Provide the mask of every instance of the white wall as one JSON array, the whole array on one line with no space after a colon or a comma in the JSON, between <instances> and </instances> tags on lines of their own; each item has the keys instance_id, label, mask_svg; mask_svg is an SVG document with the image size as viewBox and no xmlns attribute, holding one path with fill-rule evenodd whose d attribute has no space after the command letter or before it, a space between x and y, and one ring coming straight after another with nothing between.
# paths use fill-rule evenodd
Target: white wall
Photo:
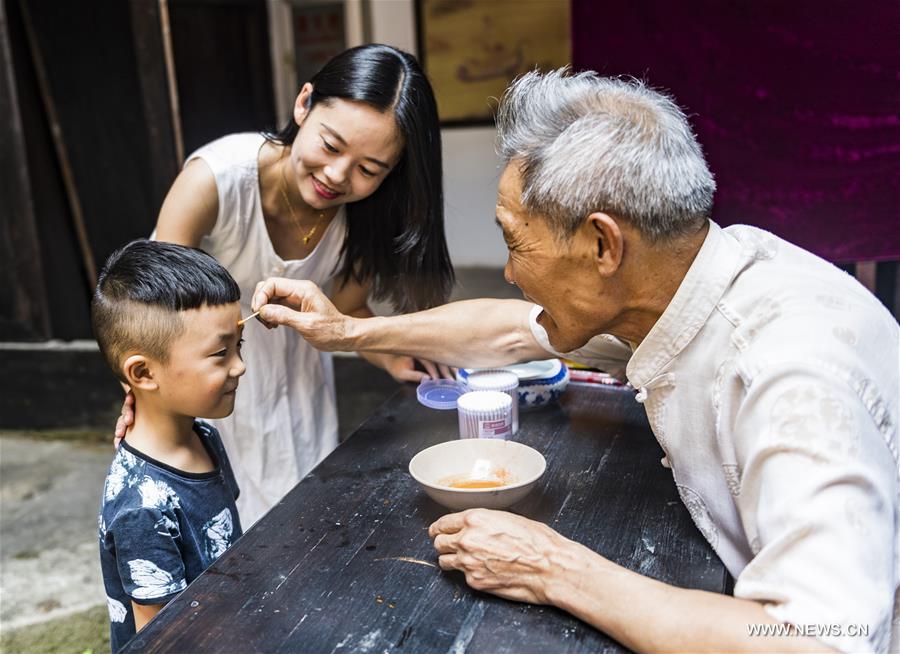
<instances>
[{"instance_id":1,"label":"white wall","mask_svg":"<svg viewBox=\"0 0 900 654\"><path fill-rule=\"evenodd\" d=\"M500 172L500 162L494 151L495 128L491 127L453 128L442 130L445 203L445 226L451 257L455 266L492 266L501 267L505 264L507 251L499 229L494 223L497 185Z\"/></svg>"},{"instance_id":2,"label":"white wall","mask_svg":"<svg viewBox=\"0 0 900 654\"><path fill-rule=\"evenodd\" d=\"M451 257L455 266L483 266L502 267L506 261L506 249L499 230L494 223L497 181L500 173L499 162L494 151L495 128L491 127L451 128L442 130L445 204L445 225ZM415 18L412 0L371 0L372 39L416 54Z\"/></svg>"},{"instance_id":3,"label":"white wall","mask_svg":"<svg viewBox=\"0 0 900 654\"><path fill-rule=\"evenodd\" d=\"M386 44L416 54L415 12L412 0L370 0L371 35L374 42Z\"/></svg>"}]
</instances>

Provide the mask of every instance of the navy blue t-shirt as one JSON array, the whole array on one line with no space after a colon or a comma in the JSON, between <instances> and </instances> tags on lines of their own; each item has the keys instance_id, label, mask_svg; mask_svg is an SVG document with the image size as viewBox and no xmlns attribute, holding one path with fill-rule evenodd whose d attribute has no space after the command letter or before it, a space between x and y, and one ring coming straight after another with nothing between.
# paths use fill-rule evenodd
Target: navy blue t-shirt
<instances>
[{"instance_id":1,"label":"navy blue t-shirt","mask_svg":"<svg viewBox=\"0 0 900 654\"><path fill-rule=\"evenodd\" d=\"M193 425L216 468L209 473L191 473L179 470L146 456L122 441L106 477L99 519L100 558L110 617L112 652L117 652L136 632L131 602L150 605L168 603L239 538L242 532L235 504L239 491L218 432L213 426L198 420Z\"/></svg>"}]
</instances>

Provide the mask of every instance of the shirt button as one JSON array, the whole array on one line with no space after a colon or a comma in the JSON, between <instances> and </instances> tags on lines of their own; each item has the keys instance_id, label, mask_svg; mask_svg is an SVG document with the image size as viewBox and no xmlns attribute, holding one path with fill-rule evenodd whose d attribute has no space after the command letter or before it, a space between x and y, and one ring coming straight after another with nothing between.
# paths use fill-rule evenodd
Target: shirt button
<instances>
[{"instance_id":1,"label":"shirt button","mask_svg":"<svg viewBox=\"0 0 900 654\"><path fill-rule=\"evenodd\" d=\"M660 462L663 468L671 469L671 464L667 456L665 456L661 458Z\"/></svg>"},{"instance_id":2,"label":"shirt button","mask_svg":"<svg viewBox=\"0 0 900 654\"><path fill-rule=\"evenodd\" d=\"M275 276L279 276L283 274L285 269L285 267L281 264L276 264L272 269L272 275Z\"/></svg>"}]
</instances>

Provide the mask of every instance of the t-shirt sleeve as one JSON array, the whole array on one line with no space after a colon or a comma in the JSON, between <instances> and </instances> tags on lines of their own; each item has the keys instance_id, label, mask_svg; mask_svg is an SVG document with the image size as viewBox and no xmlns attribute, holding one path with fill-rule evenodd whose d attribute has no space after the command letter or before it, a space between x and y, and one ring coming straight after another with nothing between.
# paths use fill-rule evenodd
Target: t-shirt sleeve
<instances>
[{"instance_id":1,"label":"t-shirt sleeve","mask_svg":"<svg viewBox=\"0 0 900 654\"><path fill-rule=\"evenodd\" d=\"M887 444L890 434L885 434L857 393L846 383L811 365L776 365L752 380L736 413L736 457L742 473L737 505L754 557L737 578L734 597L761 601L770 615L781 623L790 624L842 652L887 652L895 595L895 517L898 488L896 462Z\"/></svg>"},{"instance_id":2,"label":"t-shirt sleeve","mask_svg":"<svg viewBox=\"0 0 900 654\"><path fill-rule=\"evenodd\" d=\"M138 604L164 604L187 587L183 558L177 545L178 529L175 517L155 507L143 507L124 512L115 518L112 525L108 526L108 533L112 533L119 575L125 592Z\"/></svg>"},{"instance_id":3,"label":"t-shirt sleeve","mask_svg":"<svg viewBox=\"0 0 900 654\"><path fill-rule=\"evenodd\" d=\"M596 336L590 340L583 347L571 352L561 353L555 350L550 343L545 329L536 321L543 309L540 305L534 305L529 315L529 324L533 335L538 344L548 352L556 356L561 357L602 370L622 381L626 380L625 369L633 351L626 343L611 335L603 334Z\"/></svg>"}]
</instances>

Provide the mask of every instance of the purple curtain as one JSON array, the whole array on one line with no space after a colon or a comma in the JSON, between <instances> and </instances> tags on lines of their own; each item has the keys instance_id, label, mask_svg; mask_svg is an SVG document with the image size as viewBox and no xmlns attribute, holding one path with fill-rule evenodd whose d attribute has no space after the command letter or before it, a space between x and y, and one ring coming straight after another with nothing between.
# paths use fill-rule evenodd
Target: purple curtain
<instances>
[{"instance_id":1,"label":"purple curtain","mask_svg":"<svg viewBox=\"0 0 900 654\"><path fill-rule=\"evenodd\" d=\"M747 3L722 0L644 0L636 2L607 2L600 0L573 0L573 62L575 69L593 69L605 75L627 74L645 79L654 87L668 89L689 115L718 182L714 218L721 224L745 223L759 226L835 262L900 259L900 223L898 219L900 166L900 1L870 0L861 3L842 0L756 0Z\"/></svg>"}]
</instances>

